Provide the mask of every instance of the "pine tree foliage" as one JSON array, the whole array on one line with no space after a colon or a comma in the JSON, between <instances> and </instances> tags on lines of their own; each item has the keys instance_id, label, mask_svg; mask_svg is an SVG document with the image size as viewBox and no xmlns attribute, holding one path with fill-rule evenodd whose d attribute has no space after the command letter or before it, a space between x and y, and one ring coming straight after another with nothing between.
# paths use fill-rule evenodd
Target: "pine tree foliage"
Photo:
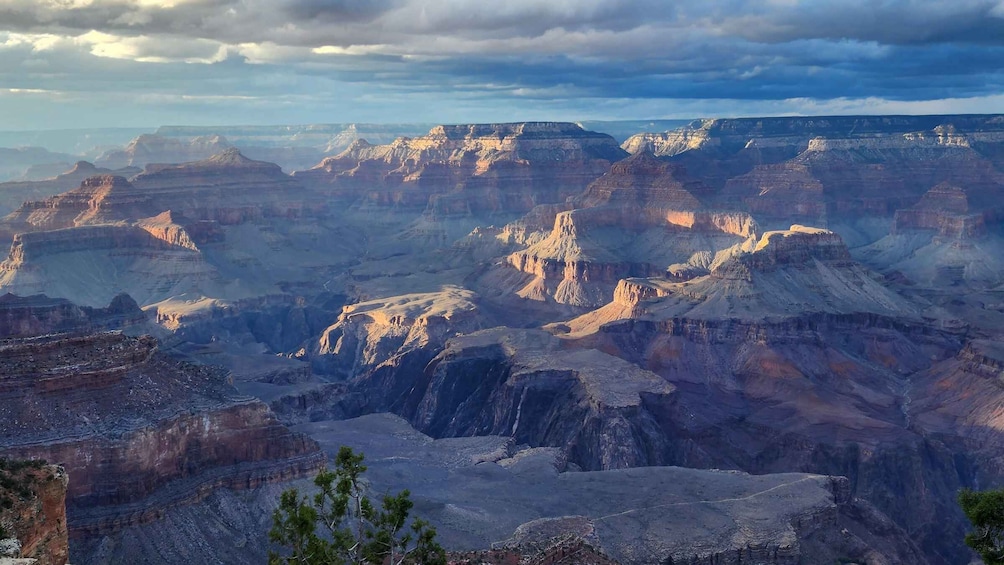
<instances>
[{"instance_id":1,"label":"pine tree foliage","mask_svg":"<svg viewBox=\"0 0 1004 565\"><path fill-rule=\"evenodd\" d=\"M363 454L343 446L336 456L334 470L321 469L314 481L319 491L311 498L291 488L283 492L278 507L273 514L273 526L269 535L271 541L286 548L284 555L274 552L270 553L268 565L446 565L445 550L435 541L436 531L427 522L418 518L409 519L413 504L407 489L394 496L384 495L378 507L366 494L366 487L361 477L366 470Z\"/></svg>"},{"instance_id":2,"label":"pine tree foliage","mask_svg":"<svg viewBox=\"0 0 1004 565\"><path fill-rule=\"evenodd\" d=\"M958 495L958 501L962 509L974 526L974 530L966 535L965 543L980 555L986 565L1004 565L1004 489L983 491L976 491L965 489Z\"/></svg>"}]
</instances>

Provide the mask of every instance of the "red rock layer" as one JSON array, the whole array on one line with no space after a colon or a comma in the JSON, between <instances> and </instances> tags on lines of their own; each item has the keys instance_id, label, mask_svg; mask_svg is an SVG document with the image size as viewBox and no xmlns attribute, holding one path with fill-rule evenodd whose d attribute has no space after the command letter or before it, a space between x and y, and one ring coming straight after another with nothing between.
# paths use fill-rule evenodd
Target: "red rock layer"
<instances>
[{"instance_id":1,"label":"red rock layer","mask_svg":"<svg viewBox=\"0 0 1004 565\"><path fill-rule=\"evenodd\" d=\"M46 337L12 341L0 347L0 456L44 459L62 464L73 478L68 491L69 528L75 536L111 532L125 525L155 519L169 506L196 501L218 487L244 488L306 474L319 467L323 458L315 442L282 426L262 402L236 396L222 370L176 362L160 354L153 338L129 338L115 332L71 337Z\"/></svg>"},{"instance_id":2,"label":"red rock layer","mask_svg":"<svg viewBox=\"0 0 1004 565\"><path fill-rule=\"evenodd\" d=\"M319 211L322 207L311 201L301 186L274 164L247 159L234 148L206 160L178 165L152 165L130 181L122 177L105 175L88 178L76 189L41 201L27 203L3 220L8 231L38 231L157 217L166 212L171 212L171 218L184 218L187 224L210 221L226 224L237 224L269 217L291 218Z\"/></svg>"},{"instance_id":3,"label":"red rock layer","mask_svg":"<svg viewBox=\"0 0 1004 565\"><path fill-rule=\"evenodd\" d=\"M0 488L0 495L13 502L12 508L0 510L0 523L12 527L10 533L21 542L21 556L37 560L36 565L66 565L69 555L68 533L65 502L67 491L68 478L63 468L55 465L29 465L16 470L4 470L0 472L27 487L31 494L26 497L15 492ZM7 465L20 466L26 462L8 461Z\"/></svg>"}]
</instances>

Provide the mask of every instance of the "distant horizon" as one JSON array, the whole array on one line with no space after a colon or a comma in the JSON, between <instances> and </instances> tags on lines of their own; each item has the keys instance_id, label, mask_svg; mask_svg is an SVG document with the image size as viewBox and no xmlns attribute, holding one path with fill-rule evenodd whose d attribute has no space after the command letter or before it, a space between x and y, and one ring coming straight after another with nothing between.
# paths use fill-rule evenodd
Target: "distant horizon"
<instances>
[{"instance_id":1,"label":"distant horizon","mask_svg":"<svg viewBox=\"0 0 1004 565\"><path fill-rule=\"evenodd\" d=\"M0 133L8 134L27 133L35 133L82 132L100 130L113 131L128 131L170 128L198 128L283 127L370 125L384 126L401 125L418 125L445 126L485 124L548 123L568 123L579 124L585 122L598 123L673 122L690 122L708 120L724 120L798 118L910 117L967 116L1004 116L1004 109L1000 112L949 112L901 113L791 114L714 115L674 118L653 117L643 118L594 119L555 119L551 120L537 119L494 121L351 121L326 121L247 123L164 123L153 125L75 127L68 128L0 129Z\"/></svg>"}]
</instances>

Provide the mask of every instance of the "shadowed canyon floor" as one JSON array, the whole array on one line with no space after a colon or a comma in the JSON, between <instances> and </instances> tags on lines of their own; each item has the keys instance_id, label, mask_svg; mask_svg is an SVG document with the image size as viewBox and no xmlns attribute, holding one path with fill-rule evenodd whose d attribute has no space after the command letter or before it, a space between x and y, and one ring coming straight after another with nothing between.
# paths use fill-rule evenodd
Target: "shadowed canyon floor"
<instances>
[{"instance_id":1,"label":"shadowed canyon floor","mask_svg":"<svg viewBox=\"0 0 1004 565\"><path fill-rule=\"evenodd\" d=\"M68 517L74 563L117 563L154 555L162 564L263 559L270 511L284 482L308 474L343 443L365 451L377 490L409 488L451 549L529 548L574 535L622 563L968 563L972 556L961 542L967 523L953 501L958 488L1004 485L1004 263L1004 122L999 115L709 120L617 141L573 124L537 123L437 126L396 138L383 130L348 132L290 175L288 163L308 159L303 147L286 153L285 171L242 139L281 154L269 131L163 131L135 142L63 177L9 187L32 198L0 221L11 248L0 269L0 320L3 410L16 410L0 430L0 455L41 456L69 471Z\"/></svg>"}]
</instances>

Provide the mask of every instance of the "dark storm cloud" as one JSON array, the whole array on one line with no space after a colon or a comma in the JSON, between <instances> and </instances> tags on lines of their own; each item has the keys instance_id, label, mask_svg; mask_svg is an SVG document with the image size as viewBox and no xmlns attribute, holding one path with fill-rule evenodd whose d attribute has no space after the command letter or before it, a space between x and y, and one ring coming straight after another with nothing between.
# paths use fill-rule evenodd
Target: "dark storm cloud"
<instances>
[{"instance_id":1,"label":"dark storm cloud","mask_svg":"<svg viewBox=\"0 0 1004 565\"><path fill-rule=\"evenodd\" d=\"M879 42L889 44L923 44L952 42L1004 44L1004 9L998 0L919 1L915 0L847 0L839 2L796 2L789 6L773 7L762 2L729 2L718 17L723 30L755 41L778 42L809 38L848 39Z\"/></svg>"},{"instance_id":2,"label":"dark storm cloud","mask_svg":"<svg viewBox=\"0 0 1004 565\"><path fill-rule=\"evenodd\" d=\"M703 99L741 101L840 100L930 101L1002 95L1004 81L1004 0L799 2L794 0L663 1L659 0L163 0L0 0L0 90L98 97L104 92L133 93L154 100L183 95L198 100L230 100L235 107L288 101L325 108L351 94L353 104L407 116L428 98L492 109L519 100L547 109L554 100L574 109L622 104Z\"/></svg>"},{"instance_id":3,"label":"dark storm cloud","mask_svg":"<svg viewBox=\"0 0 1004 565\"><path fill-rule=\"evenodd\" d=\"M368 21L386 11L403 4L404 0L288 0L275 3L277 7L294 22L320 20L325 22L338 21Z\"/></svg>"}]
</instances>

